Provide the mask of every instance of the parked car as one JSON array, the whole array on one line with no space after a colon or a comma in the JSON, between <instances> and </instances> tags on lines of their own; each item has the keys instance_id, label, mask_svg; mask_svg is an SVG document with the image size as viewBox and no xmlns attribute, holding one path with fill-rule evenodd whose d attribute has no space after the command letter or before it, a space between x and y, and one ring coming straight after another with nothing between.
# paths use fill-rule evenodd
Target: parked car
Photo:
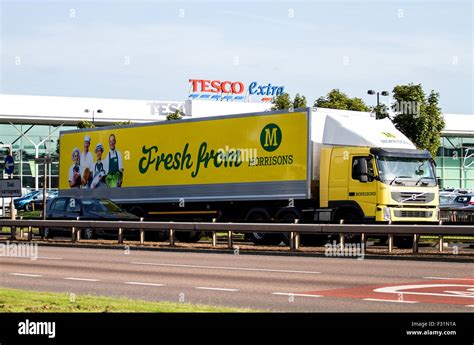
<instances>
[{"instance_id":1,"label":"parked car","mask_svg":"<svg viewBox=\"0 0 474 345\"><path fill-rule=\"evenodd\" d=\"M447 194L441 195L440 193L440 209L474 209L474 194Z\"/></svg>"},{"instance_id":2,"label":"parked car","mask_svg":"<svg viewBox=\"0 0 474 345\"><path fill-rule=\"evenodd\" d=\"M29 208L37 210L42 210L43 208L43 192L41 189L38 194L32 198L34 199L29 203ZM47 190L46 193L46 198L47 202L52 199L53 199L58 196L58 191L56 190Z\"/></svg>"},{"instance_id":3,"label":"parked car","mask_svg":"<svg viewBox=\"0 0 474 345\"><path fill-rule=\"evenodd\" d=\"M127 212L114 203L110 199L94 198L57 197L47 202L46 213L46 219L69 220L75 220L79 217L82 220L100 220L104 221L119 220L138 221L139 217ZM117 236L117 230L113 229L87 228L81 230L81 238L86 239L93 239L97 237L102 237ZM71 236L71 228L44 228L41 235L46 238L51 238L55 236L64 235ZM124 231L124 236L138 236L138 230L128 230Z\"/></svg>"},{"instance_id":4,"label":"parked car","mask_svg":"<svg viewBox=\"0 0 474 345\"><path fill-rule=\"evenodd\" d=\"M37 197L40 192L41 191L37 191L33 190L24 195L24 196L14 199L14 205L17 210L24 210L28 211L32 209L31 208L30 204L33 200L34 197Z\"/></svg>"}]
</instances>

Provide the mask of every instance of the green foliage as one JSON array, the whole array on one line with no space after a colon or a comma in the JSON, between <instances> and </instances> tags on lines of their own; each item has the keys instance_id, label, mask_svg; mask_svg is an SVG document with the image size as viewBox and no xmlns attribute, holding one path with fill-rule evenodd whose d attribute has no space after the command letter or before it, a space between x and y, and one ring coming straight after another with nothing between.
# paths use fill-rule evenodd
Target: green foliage
<instances>
[{"instance_id":1,"label":"green foliage","mask_svg":"<svg viewBox=\"0 0 474 345\"><path fill-rule=\"evenodd\" d=\"M300 96L299 92L295 96L293 101L292 101L290 96L288 93L284 93L281 95L279 95L273 98L272 102L274 105L271 110L283 110L293 108L293 109L307 107L307 103L306 98L305 96Z\"/></svg>"},{"instance_id":2,"label":"green foliage","mask_svg":"<svg viewBox=\"0 0 474 345\"><path fill-rule=\"evenodd\" d=\"M302 108L307 107L307 101L305 96L300 96L299 93L297 93L294 98L293 103L293 108Z\"/></svg>"},{"instance_id":3,"label":"green foliage","mask_svg":"<svg viewBox=\"0 0 474 345\"><path fill-rule=\"evenodd\" d=\"M325 96L319 98L315 101L314 106L317 107L336 109L346 110L361 111L371 111L370 107L366 105L362 99L358 98L351 98L349 97L338 89L333 89Z\"/></svg>"},{"instance_id":4,"label":"green foliage","mask_svg":"<svg viewBox=\"0 0 474 345\"><path fill-rule=\"evenodd\" d=\"M388 106L384 104L380 104L379 106L375 106L371 108L371 111L376 114L376 119L381 119L389 117L389 108Z\"/></svg>"},{"instance_id":5,"label":"green foliage","mask_svg":"<svg viewBox=\"0 0 474 345\"><path fill-rule=\"evenodd\" d=\"M167 115L166 118L168 120L181 120L184 114L181 111L177 110L175 112Z\"/></svg>"},{"instance_id":6,"label":"green foliage","mask_svg":"<svg viewBox=\"0 0 474 345\"><path fill-rule=\"evenodd\" d=\"M128 125L133 124L133 122L129 120L127 121L122 121L114 123L114 125L119 126L124 125Z\"/></svg>"},{"instance_id":7,"label":"green foliage","mask_svg":"<svg viewBox=\"0 0 474 345\"><path fill-rule=\"evenodd\" d=\"M272 102L274 105L272 108L272 110L282 110L289 109L292 105L291 99L288 93L283 93L283 94L276 96L272 101Z\"/></svg>"},{"instance_id":8,"label":"green foliage","mask_svg":"<svg viewBox=\"0 0 474 345\"><path fill-rule=\"evenodd\" d=\"M97 126L91 122L86 120L82 120L77 123L77 128L82 129L90 128L94 128Z\"/></svg>"},{"instance_id":9,"label":"green foliage","mask_svg":"<svg viewBox=\"0 0 474 345\"><path fill-rule=\"evenodd\" d=\"M440 145L440 140L441 132L445 125L441 112L441 108L438 106L439 102L439 93L432 90L427 98L420 84L410 84L406 85L398 85L393 88L393 96L396 101L392 104L392 108L396 114L393 121L397 128L403 133L420 149L427 149L435 158L437 150Z\"/></svg>"}]
</instances>

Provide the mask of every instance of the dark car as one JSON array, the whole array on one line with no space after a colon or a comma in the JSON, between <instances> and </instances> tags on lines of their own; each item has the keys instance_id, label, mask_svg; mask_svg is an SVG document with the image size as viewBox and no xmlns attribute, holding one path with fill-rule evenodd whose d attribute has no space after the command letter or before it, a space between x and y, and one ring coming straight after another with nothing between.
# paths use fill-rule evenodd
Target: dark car
<instances>
[{"instance_id":1,"label":"dark car","mask_svg":"<svg viewBox=\"0 0 474 345\"><path fill-rule=\"evenodd\" d=\"M46 218L49 220L75 220L79 217L80 220L125 221L138 221L139 217L127 212L108 199L90 198L56 197L48 202L46 209ZM118 231L115 229L103 229L97 228L91 229L81 229L81 238L86 239L93 239L97 237L105 237L112 236L117 237ZM71 236L71 228L45 228L42 233L43 237L48 238L61 235ZM132 230L124 231L125 236L138 236L138 231Z\"/></svg>"}]
</instances>

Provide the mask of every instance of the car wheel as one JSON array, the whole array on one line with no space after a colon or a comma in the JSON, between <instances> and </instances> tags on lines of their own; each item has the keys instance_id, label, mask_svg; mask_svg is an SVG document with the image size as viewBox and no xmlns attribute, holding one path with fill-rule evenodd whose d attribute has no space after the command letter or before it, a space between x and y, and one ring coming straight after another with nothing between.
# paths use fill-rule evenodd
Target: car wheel
<instances>
[{"instance_id":1,"label":"car wheel","mask_svg":"<svg viewBox=\"0 0 474 345\"><path fill-rule=\"evenodd\" d=\"M49 228L43 228L41 231L41 237L47 239L53 238L54 236L54 235L53 231Z\"/></svg>"},{"instance_id":2,"label":"car wheel","mask_svg":"<svg viewBox=\"0 0 474 345\"><path fill-rule=\"evenodd\" d=\"M91 240L95 238L95 234L93 229L87 228L82 230L82 238L86 240Z\"/></svg>"}]
</instances>

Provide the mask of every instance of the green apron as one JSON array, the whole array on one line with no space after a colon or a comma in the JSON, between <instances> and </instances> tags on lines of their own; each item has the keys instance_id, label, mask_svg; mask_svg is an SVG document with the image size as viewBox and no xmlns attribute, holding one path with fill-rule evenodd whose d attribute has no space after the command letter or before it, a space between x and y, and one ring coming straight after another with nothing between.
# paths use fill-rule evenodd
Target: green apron
<instances>
[{"instance_id":1,"label":"green apron","mask_svg":"<svg viewBox=\"0 0 474 345\"><path fill-rule=\"evenodd\" d=\"M106 178L106 182L109 187L117 187L119 181L121 177L121 173L119 170L118 157L117 153L116 156L112 158L109 151L108 155L109 161L109 170Z\"/></svg>"}]
</instances>

